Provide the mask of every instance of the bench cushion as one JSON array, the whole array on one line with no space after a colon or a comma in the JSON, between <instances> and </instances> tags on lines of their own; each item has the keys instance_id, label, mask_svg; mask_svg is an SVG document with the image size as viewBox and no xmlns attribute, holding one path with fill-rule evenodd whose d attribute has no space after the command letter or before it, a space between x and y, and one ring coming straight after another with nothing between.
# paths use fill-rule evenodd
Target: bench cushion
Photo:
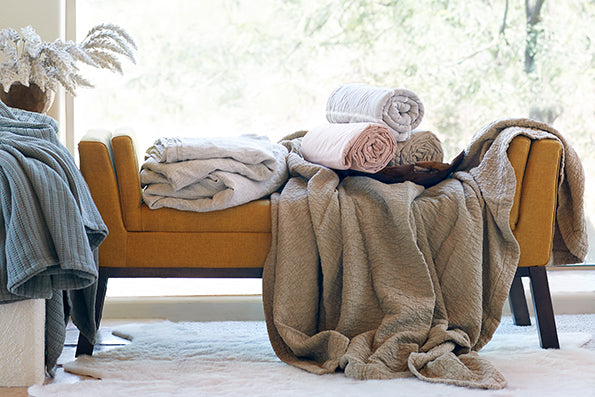
<instances>
[{"instance_id":1,"label":"bench cushion","mask_svg":"<svg viewBox=\"0 0 595 397\"><path fill-rule=\"evenodd\" d=\"M141 208L142 231L147 232L243 232L258 232L271 233L270 199L262 199L242 205L218 211L206 212L200 212L182 211L170 208L150 209L144 203Z\"/></svg>"}]
</instances>

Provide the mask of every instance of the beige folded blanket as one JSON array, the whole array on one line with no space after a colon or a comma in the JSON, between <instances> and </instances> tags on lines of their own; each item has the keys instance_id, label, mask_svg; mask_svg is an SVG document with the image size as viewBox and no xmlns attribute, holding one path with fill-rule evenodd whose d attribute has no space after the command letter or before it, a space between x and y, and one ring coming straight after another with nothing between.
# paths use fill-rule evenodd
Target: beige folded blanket
<instances>
[{"instance_id":1,"label":"beige folded blanket","mask_svg":"<svg viewBox=\"0 0 595 397\"><path fill-rule=\"evenodd\" d=\"M384 168L394 156L396 145L395 137L386 126L372 123L347 123L343 124L325 124L316 126L307 132L303 138L301 149L303 157L310 162L326 166L326 167L340 170L351 169L359 171L374 173Z\"/></svg>"},{"instance_id":2,"label":"beige folded blanket","mask_svg":"<svg viewBox=\"0 0 595 397\"><path fill-rule=\"evenodd\" d=\"M413 164L424 161L439 162L443 162L443 157L444 155L441 143L438 137L432 131L416 130L417 131L412 131L410 139L401 142L397 142L397 147L394 158L389 162L388 166L395 166L409 164Z\"/></svg>"},{"instance_id":3,"label":"beige folded blanket","mask_svg":"<svg viewBox=\"0 0 595 397\"><path fill-rule=\"evenodd\" d=\"M424 105L416 94L408 89L398 88L383 88L362 84L344 84L335 90L330 96L327 102L326 111L327 120L332 123L372 122L386 125L394 132L397 141L403 141L409 139L411 131L419 125L424 115Z\"/></svg>"}]
</instances>

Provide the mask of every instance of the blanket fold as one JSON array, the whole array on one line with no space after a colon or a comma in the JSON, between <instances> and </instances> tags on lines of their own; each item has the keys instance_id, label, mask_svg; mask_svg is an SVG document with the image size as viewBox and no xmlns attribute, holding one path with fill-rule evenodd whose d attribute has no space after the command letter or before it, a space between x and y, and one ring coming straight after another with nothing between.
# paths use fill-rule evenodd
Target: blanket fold
<instances>
[{"instance_id":1,"label":"blanket fold","mask_svg":"<svg viewBox=\"0 0 595 397\"><path fill-rule=\"evenodd\" d=\"M266 136L244 135L239 137L225 138L167 137L158 139L148 150L140 172L140 179L143 186L143 199L151 209L166 207L175 208L181 210L203 212L224 209L264 197L277 190L287 178L287 169L285 161L287 150L284 146L269 141Z\"/></svg>"},{"instance_id":2,"label":"blanket fold","mask_svg":"<svg viewBox=\"0 0 595 397\"><path fill-rule=\"evenodd\" d=\"M308 131L303 138L301 146L301 152L304 158L313 163L320 164L333 169L342 170L350 169L358 171L374 173L384 168L394 156L396 148L396 142L392 134L386 126L373 123L348 123L344 124L324 124L315 126Z\"/></svg>"},{"instance_id":3,"label":"blanket fold","mask_svg":"<svg viewBox=\"0 0 595 397\"><path fill-rule=\"evenodd\" d=\"M48 371L52 370L62 350L65 332L64 300L61 292L65 289L72 307L72 312L68 311L78 329L91 340L95 339L94 294L88 294L86 301L69 296L73 290L94 289L98 273L95 252L107 235L108 231L96 207L86 184L71 155L57 137L58 127L55 121L47 116L15 109L10 109L0 102L0 245L0 303L32 298L46 298L46 364Z\"/></svg>"},{"instance_id":4,"label":"blanket fold","mask_svg":"<svg viewBox=\"0 0 595 397\"><path fill-rule=\"evenodd\" d=\"M287 160L291 177L281 192L272 196L273 241L263 272L263 301L269 338L276 353L284 362L317 374L343 370L345 375L359 379L377 379L415 376L424 380L478 388L497 389L505 387L506 381L494 366L476 353L489 341L498 325L521 251L508 222L516 187L514 172L507 155L508 144L515 135L523 134L535 139L559 139L559 134L550 127L528 120L494 122L479 132L465 152L465 157L451 177L428 189L411 182L385 184L371 178L358 176L341 179L333 170L308 162L300 154L300 138L284 142L290 151ZM560 203L575 212L559 211L556 227L564 238L557 248L566 255L553 253L553 263L575 263L586 255L586 231L582 206L582 168L574 151L564 143L565 163L562 167L565 177L560 190ZM570 224L573 230L561 230Z\"/></svg>"},{"instance_id":5,"label":"blanket fold","mask_svg":"<svg viewBox=\"0 0 595 397\"><path fill-rule=\"evenodd\" d=\"M395 135L397 141L404 141L409 139L412 130L420 124L424 114L424 106L416 93L404 88L386 88L376 87L364 84L351 83L340 86L329 96L326 107L326 117L329 122L335 123L369 122L382 124L388 126Z\"/></svg>"}]
</instances>

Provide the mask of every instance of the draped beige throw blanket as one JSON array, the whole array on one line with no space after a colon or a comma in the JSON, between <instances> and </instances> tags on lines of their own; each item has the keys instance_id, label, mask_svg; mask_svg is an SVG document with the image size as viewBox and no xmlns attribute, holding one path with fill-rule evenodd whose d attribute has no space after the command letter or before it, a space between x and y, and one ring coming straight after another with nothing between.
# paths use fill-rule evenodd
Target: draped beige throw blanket
<instances>
[{"instance_id":1,"label":"draped beige throw blanket","mask_svg":"<svg viewBox=\"0 0 595 397\"><path fill-rule=\"evenodd\" d=\"M263 298L268 331L274 351L285 362L314 373L321 374L343 370L347 376L359 379L381 379L414 376L428 381L491 389L504 388L507 380L487 361L476 352L488 342L499 323L503 304L507 296L519 256L519 247L508 224L515 186L514 172L506 154L508 143L518 133L537 138L556 138L557 133L546 126L525 119L491 124L479 133L467 150L468 161L450 178L428 189L411 183L385 184L367 177L348 177L340 181L335 172L306 161L300 156L300 139L284 142L289 149L288 164L291 177L281 193L272 196L273 243L265 265L263 279ZM563 180L560 192L566 196L560 203L572 203L574 218L558 223L565 260L580 260L586 253L581 184L585 178L575 152L566 146L566 164L572 163L574 176ZM569 222L574 230L561 230Z\"/></svg>"}]
</instances>

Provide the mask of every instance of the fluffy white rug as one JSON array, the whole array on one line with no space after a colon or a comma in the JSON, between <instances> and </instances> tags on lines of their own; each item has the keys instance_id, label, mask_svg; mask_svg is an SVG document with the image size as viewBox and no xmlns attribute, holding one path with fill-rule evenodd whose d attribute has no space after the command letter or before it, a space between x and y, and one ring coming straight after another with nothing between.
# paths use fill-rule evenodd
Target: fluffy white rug
<instances>
[{"instance_id":1,"label":"fluffy white rug","mask_svg":"<svg viewBox=\"0 0 595 397\"><path fill-rule=\"evenodd\" d=\"M29 393L34 396L86 397L103 396L291 396L383 396L387 395L444 396L595 396L595 343L593 339L595 315L559 316L558 325L562 350L544 350L539 348L535 327L512 327L510 318L504 318L492 341L479 353L497 366L508 381L508 388L496 391L476 390L447 385L428 383L414 378L374 381L359 381L348 378L341 373L319 376L291 367L279 361L270 347L264 322L159 323L123 325L113 333L134 340L128 345L95 354L93 357L83 356L64 366L67 371L99 378L70 384L56 384L29 387Z\"/></svg>"}]
</instances>

